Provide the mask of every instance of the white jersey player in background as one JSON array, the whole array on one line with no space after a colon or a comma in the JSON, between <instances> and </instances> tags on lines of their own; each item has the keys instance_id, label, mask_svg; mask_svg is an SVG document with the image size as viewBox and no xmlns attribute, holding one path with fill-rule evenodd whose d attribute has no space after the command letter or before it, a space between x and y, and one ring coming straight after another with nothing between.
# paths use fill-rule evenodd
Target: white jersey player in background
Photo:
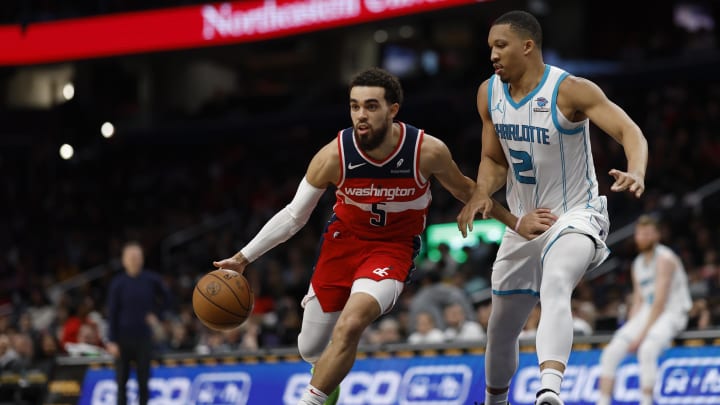
<instances>
[{"instance_id":1,"label":"white jersey player in background","mask_svg":"<svg viewBox=\"0 0 720 405\"><path fill-rule=\"evenodd\" d=\"M644 179L647 162L647 142L639 128L620 107L610 101L596 84L544 63L541 52L542 30L534 16L522 11L512 11L501 16L492 24L488 39L495 74L480 86L477 97L477 107L483 122L481 158L476 187L472 197L458 216L458 226L465 236L477 213L487 217L493 206L491 196L505 185L510 211L518 217L537 209L544 210L550 229L529 239L523 238L525 224L520 220L506 232L497 255L492 274L492 309L487 332L485 405L507 404L509 384L518 366L518 336L531 310L540 301L542 309L536 340L536 348L541 371L541 384L536 403L554 405L563 403L559 395L562 380L572 346L573 332L571 293L586 271L598 265L606 258L608 251L604 243L609 227L605 196L600 196L592 158L589 134L590 121L622 145L628 161L627 171L612 169L609 174L615 178L611 191L629 190L637 198L644 192Z\"/></svg>"},{"instance_id":2,"label":"white jersey player in background","mask_svg":"<svg viewBox=\"0 0 720 405\"><path fill-rule=\"evenodd\" d=\"M688 312L692 305L686 273L680 258L667 246L660 244L660 234L656 220L649 216L641 216L637 221L634 237L639 253L632 265L633 299L629 320L615 334L609 345L604 349L600 360L601 376L600 385L601 397L597 405L610 405L614 381L613 375L619 364L629 352L637 352L640 369L640 386L642 390L641 405L653 405L652 395L658 368L658 359L663 350L670 346L675 336L685 329L688 321Z\"/></svg>"}]
</instances>

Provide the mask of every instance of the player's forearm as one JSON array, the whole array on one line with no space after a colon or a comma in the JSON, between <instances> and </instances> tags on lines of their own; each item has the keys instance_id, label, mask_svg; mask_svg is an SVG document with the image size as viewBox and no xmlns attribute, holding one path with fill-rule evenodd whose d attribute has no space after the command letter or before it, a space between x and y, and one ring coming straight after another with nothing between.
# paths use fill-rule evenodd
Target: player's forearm
<instances>
[{"instance_id":1,"label":"player's forearm","mask_svg":"<svg viewBox=\"0 0 720 405\"><path fill-rule=\"evenodd\" d=\"M455 198L464 203L467 203L471 198L475 189L476 185L475 181L465 176L464 179L463 186L451 191L451 192Z\"/></svg>"},{"instance_id":2,"label":"player's forearm","mask_svg":"<svg viewBox=\"0 0 720 405\"><path fill-rule=\"evenodd\" d=\"M495 200L489 216L491 216L504 224L511 229L515 229L518 222L518 218L514 215L504 206Z\"/></svg>"},{"instance_id":3,"label":"player's forearm","mask_svg":"<svg viewBox=\"0 0 720 405\"><path fill-rule=\"evenodd\" d=\"M491 196L505 185L507 178L507 167L497 162L489 156L483 156L479 168L475 193L481 193L488 196Z\"/></svg>"},{"instance_id":4,"label":"player's forearm","mask_svg":"<svg viewBox=\"0 0 720 405\"><path fill-rule=\"evenodd\" d=\"M627 170L628 173L636 174L644 178L646 172L648 157L648 146L647 141L640 130L637 126L633 126L633 129L627 130L622 139L623 146L628 163Z\"/></svg>"},{"instance_id":5,"label":"player's forearm","mask_svg":"<svg viewBox=\"0 0 720 405\"><path fill-rule=\"evenodd\" d=\"M301 229L307 222L313 210L325 190L317 188L308 183L304 177L292 202L272 217L249 243L245 247L241 249L240 254L250 263L274 247L286 241Z\"/></svg>"},{"instance_id":6,"label":"player's forearm","mask_svg":"<svg viewBox=\"0 0 720 405\"><path fill-rule=\"evenodd\" d=\"M258 233L240 252L250 263L274 247L286 241L301 229L305 223L289 214L287 206L269 220Z\"/></svg>"}]
</instances>

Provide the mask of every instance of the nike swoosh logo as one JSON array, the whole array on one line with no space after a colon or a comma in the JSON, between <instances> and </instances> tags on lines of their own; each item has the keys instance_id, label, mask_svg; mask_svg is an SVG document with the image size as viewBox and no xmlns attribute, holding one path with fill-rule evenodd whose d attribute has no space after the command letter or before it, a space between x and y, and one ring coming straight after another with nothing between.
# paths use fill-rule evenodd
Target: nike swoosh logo
<instances>
[{"instance_id":1,"label":"nike swoosh logo","mask_svg":"<svg viewBox=\"0 0 720 405\"><path fill-rule=\"evenodd\" d=\"M361 162L363 163L354 164L354 165L351 163L348 164L348 170L352 170L356 168L360 167L368 163L364 162Z\"/></svg>"}]
</instances>

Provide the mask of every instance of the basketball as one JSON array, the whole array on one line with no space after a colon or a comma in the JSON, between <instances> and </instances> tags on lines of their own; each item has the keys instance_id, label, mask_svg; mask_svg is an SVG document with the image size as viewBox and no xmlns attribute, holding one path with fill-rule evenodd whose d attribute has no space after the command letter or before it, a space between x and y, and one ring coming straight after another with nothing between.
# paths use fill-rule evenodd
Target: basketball
<instances>
[{"instance_id":1,"label":"basketball","mask_svg":"<svg viewBox=\"0 0 720 405\"><path fill-rule=\"evenodd\" d=\"M252 311L254 303L254 295L246 278L241 274L232 270L224 269L219 269L210 272L203 276L197 283L193 292L192 302L195 314L204 325L213 330L224 331L236 328L246 321Z\"/></svg>"}]
</instances>

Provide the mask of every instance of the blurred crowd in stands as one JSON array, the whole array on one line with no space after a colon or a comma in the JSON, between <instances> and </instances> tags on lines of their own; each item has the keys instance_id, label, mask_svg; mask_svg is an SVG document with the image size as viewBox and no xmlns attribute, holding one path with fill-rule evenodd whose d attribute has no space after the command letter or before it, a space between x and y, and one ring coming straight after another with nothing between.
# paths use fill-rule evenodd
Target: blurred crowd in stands
<instances>
[{"instance_id":1,"label":"blurred crowd in stands","mask_svg":"<svg viewBox=\"0 0 720 405\"><path fill-rule=\"evenodd\" d=\"M25 166L3 164L4 209L12 213L2 248L0 271L4 299L0 306L0 369L24 370L30 366L50 367L49 359L58 354L94 356L103 355L107 329L105 296L110 278L120 270L116 262L122 242L135 238L146 248L148 268L161 274L176 299L151 318L159 352L191 352L204 354L294 346L301 322L300 302L308 286L318 236L335 197L328 191L306 227L286 244L269 252L246 270L256 296L253 316L241 327L228 333L213 332L201 326L193 315L190 298L195 281L210 268L211 261L231 255L248 241L265 221L289 201L315 148L335 136L333 131L298 125L273 133L236 134L228 140L185 145L118 140L91 159L63 162L51 155L56 151L40 147ZM602 192L609 196L614 231L632 222L640 213L655 212L663 219L663 240L681 255L689 274L695 304L690 329L706 329L720 326L720 263L718 259L720 219L715 209L720 199L717 193L699 202L692 192L720 177L720 146L720 85L698 86L674 83L652 90L606 86L607 91L636 118L649 140L651 154L646 196L639 201L608 191L610 178L600 175ZM415 274L395 310L377 321L363 339L369 345L409 342L433 343L463 340L482 342L489 311L489 278L496 245L467 248L468 260L460 264L447 253L447 246L439 247L444 253L437 262L420 256ZM635 252L631 237L611 246L619 264L609 272L581 283L574 295L578 334L609 333L624 321L630 288L629 266ZM466 174L474 178L479 151L479 123L469 114L459 132L451 125L428 129L447 142ZM593 135L596 166L600 174L623 163L622 149L597 129ZM461 203L437 189L427 223L453 222ZM417 111L402 112L400 118L422 125ZM532 316L523 335L531 338L537 320ZM98 277L73 283L93 267ZM347 123L341 119L330 124L338 129Z\"/></svg>"}]
</instances>

